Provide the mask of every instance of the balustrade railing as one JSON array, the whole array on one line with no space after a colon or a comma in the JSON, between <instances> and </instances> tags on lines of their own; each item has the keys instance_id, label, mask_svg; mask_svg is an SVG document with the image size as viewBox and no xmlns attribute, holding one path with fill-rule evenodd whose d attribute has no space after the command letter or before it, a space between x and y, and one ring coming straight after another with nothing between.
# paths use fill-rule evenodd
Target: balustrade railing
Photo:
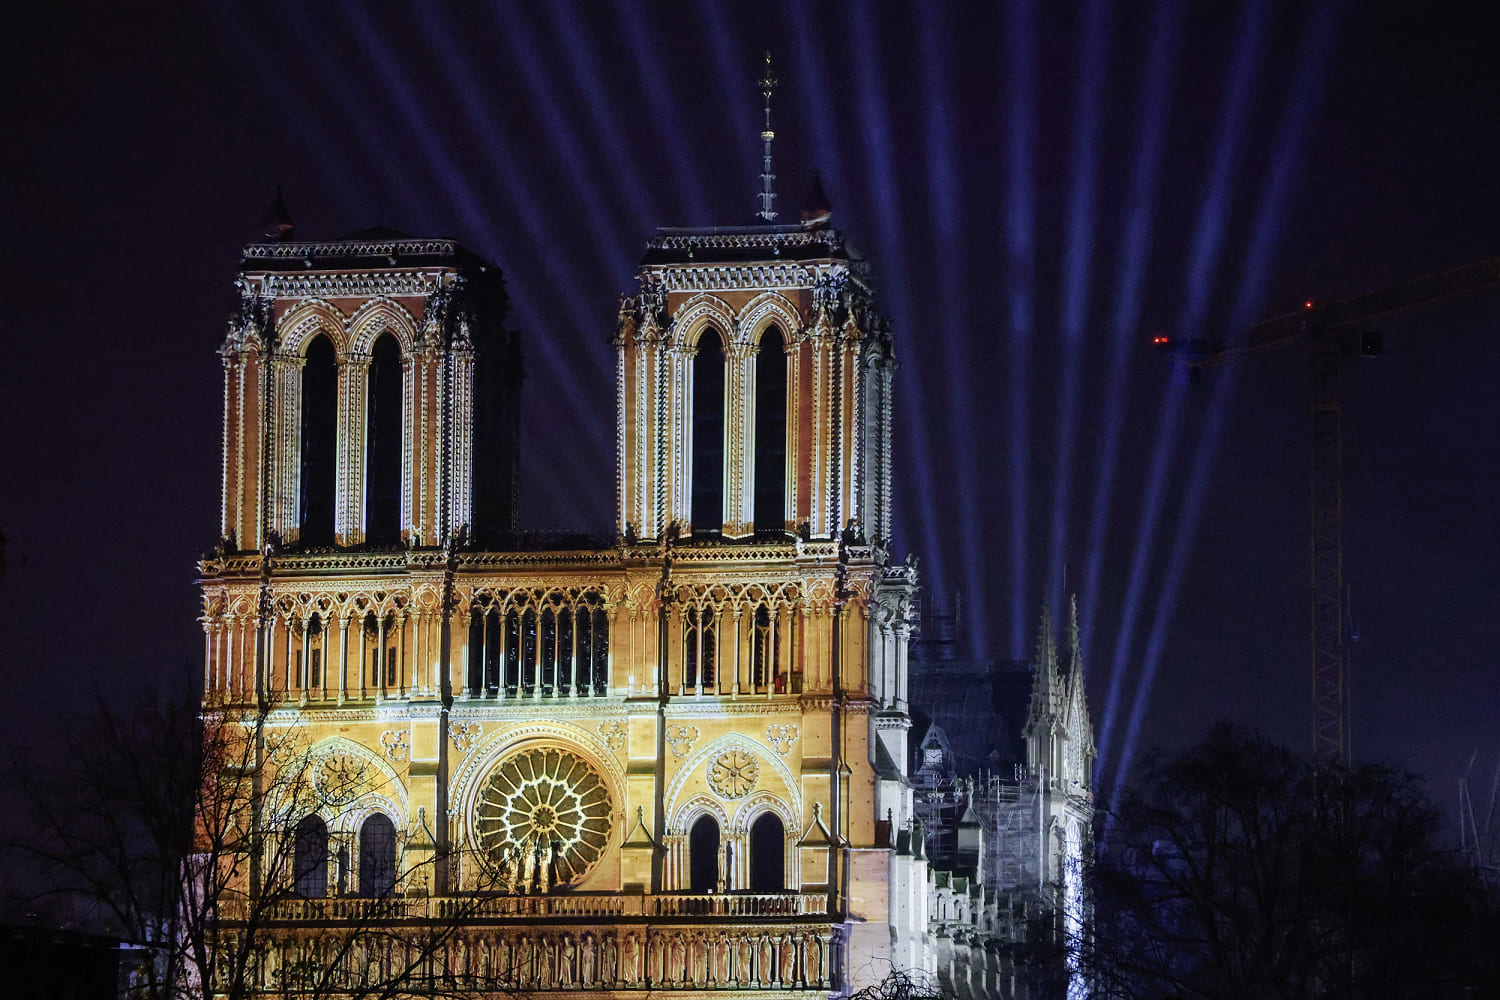
<instances>
[{"instance_id":1,"label":"balustrade railing","mask_svg":"<svg viewBox=\"0 0 1500 1000\"><path fill-rule=\"evenodd\" d=\"M316 921L377 923L385 921L424 919L465 921L498 918L696 918L709 917L742 918L819 916L828 912L828 896L821 893L632 894L606 893L569 893L552 895L497 895L402 897L372 899L359 897L287 898L254 905L242 900L221 900L218 916L225 921L248 920L251 905L265 906L256 915L258 919L295 922Z\"/></svg>"}]
</instances>

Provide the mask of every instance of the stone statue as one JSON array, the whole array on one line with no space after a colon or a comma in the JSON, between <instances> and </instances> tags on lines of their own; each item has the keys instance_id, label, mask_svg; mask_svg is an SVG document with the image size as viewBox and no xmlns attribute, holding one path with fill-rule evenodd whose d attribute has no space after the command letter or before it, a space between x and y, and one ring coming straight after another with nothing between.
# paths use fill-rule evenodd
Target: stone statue
<instances>
[{"instance_id":1,"label":"stone statue","mask_svg":"<svg viewBox=\"0 0 1500 1000\"><path fill-rule=\"evenodd\" d=\"M796 943L790 933L783 932L778 942L779 962L779 983L785 986L793 985L795 981L795 969Z\"/></svg>"}]
</instances>

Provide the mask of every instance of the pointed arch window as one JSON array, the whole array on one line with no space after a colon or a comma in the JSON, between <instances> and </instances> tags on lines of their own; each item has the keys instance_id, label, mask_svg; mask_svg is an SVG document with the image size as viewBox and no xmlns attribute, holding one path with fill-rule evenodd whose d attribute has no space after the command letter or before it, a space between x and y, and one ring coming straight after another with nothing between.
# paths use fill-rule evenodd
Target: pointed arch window
<instances>
[{"instance_id":1,"label":"pointed arch window","mask_svg":"<svg viewBox=\"0 0 1500 1000\"><path fill-rule=\"evenodd\" d=\"M303 545L324 546L335 544L338 370L336 354L332 344L325 335L319 334L308 344L301 376L301 447L299 537Z\"/></svg>"},{"instance_id":2,"label":"pointed arch window","mask_svg":"<svg viewBox=\"0 0 1500 1000\"><path fill-rule=\"evenodd\" d=\"M476 606L469 621L468 687L472 697L600 697L608 693L609 626L603 600L599 593L587 592L570 599L555 598L538 610L533 607L511 607L502 612L497 605Z\"/></svg>"},{"instance_id":3,"label":"pointed arch window","mask_svg":"<svg viewBox=\"0 0 1500 1000\"><path fill-rule=\"evenodd\" d=\"M562 635L562 624L556 609L550 606L542 608L539 614L538 653L538 673L539 695L549 697L560 692L559 666Z\"/></svg>"},{"instance_id":4,"label":"pointed arch window","mask_svg":"<svg viewBox=\"0 0 1500 1000\"><path fill-rule=\"evenodd\" d=\"M574 668L580 695L602 697L608 694L609 623L602 599L596 594L589 594L577 609L575 620L576 652Z\"/></svg>"},{"instance_id":5,"label":"pointed arch window","mask_svg":"<svg viewBox=\"0 0 1500 1000\"><path fill-rule=\"evenodd\" d=\"M757 819L751 827L749 838L750 870L750 888L753 892L776 893L785 891L785 860L786 838L784 825L777 815L767 812Z\"/></svg>"},{"instance_id":6,"label":"pointed arch window","mask_svg":"<svg viewBox=\"0 0 1500 1000\"><path fill-rule=\"evenodd\" d=\"M377 338L371 353L367 394L367 424L365 494L366 540L373 543L387 545L400 542L402 447L403 373L399 346L395 336L386 331Z\"/></svg>"},{"instance_id":7,"label":"pointed arch window","mask_svg":"<svg viewBox=\"0 0 1500 1000\"><path fill-rule=\"evenodd\" d=\"M781 679L779 624L777 617L766 604L760 604L755 611L752 638L752 660L751 679L754 690L764 692L772 685L784 688L784 683Z\"/></svg>"},{"instance_id":8,"label":"pointed arch window","mask_svg":"<svg viewBox=\"0 0 1500 1000\"><path fill-rule=\"evenodd\" d=\"M712 607L689 607L685 613L684 620L683 687L690 692L697 689L712 690L716 682L716 661L718 631L716 615Z\"/></svg>"},{"instance_id":9,"label":"pointed arch window","mask_svg":"<svg viewBox=\"0 0 1500 1000\"><path fill-rule=\"evenodd\" d=\"M786 522L786 429L787 369L784 340L779 329L771 325L762 335L756 358L754 432L754 525L757 532L784 530Z\"/></svg>"},{"instance_id":10,"label":"pointed arch window","mask_svg":"<svg viewBox=\"0 0 1500 1000\"><path fill-rule=\"evenodd\" d=\"M316 691L322 687L323 681L325 642L325 635L320 614L314 613L309 621L307 633L307 688L311 691Z\"/></svg>"},{"instance_id":11,"label":"pointed arch window","mask_svg":"<svg viewBox=\"0 0 1500 1000\"><path fill-rule=\"evenodd\" d=\"M293 849L293 867L296 893L306 898L327 896L328 865L328 831L323 821L317 815L309 815L300 821L295 829Z\"/></svg>"},{"instance_id":12,"label":"pointed arch window","mask_svg":"<svg viewBox=\"0 0 1500 1000\"><path fill-rule=\"evenodd\" d=\"M359 895L366 897L382 897L391 893L395 886L396 870L395 830L391 820L383 814L376 813L368 818L360 828Z\"/></svg>"},{"instance_id":13,"label":"pointed arch window","mask_svg":"<svg viewBox=\"0 0 1500 1000\"><path fill-rule=\"evenodd\" d=\"M396 621L394 613L388 612L379 618L372 610L365 615L362 631L362 644L364 648L366 661L366 684L371 689L392 690L398 685L399 649L397 644Z\"/></svg>"},{"instance_id":14,"label":"pointed arch window","mask_svg":"<svg viewBox=\"0 0 1500 1000\"><path fill-rule=\"evenodd\" d=\"M714 536L721 532L724 520L725 356L722 338L717 330L708 327L700 336L693 364L693 395L691 499L690 517L694 534Z\"/></svg>"},{"instance_id":15,"label":"pointed arch window","mask_svg":"<svg viewBox=\"0 0 1500 1000\"><path fill-rule=\"evenodd\" d=\"M712 816L701 816L693 825L689 835L689 892L701 894L715 892L719 884L720 831L718 823Z\"/></svg>"}]
</instances>

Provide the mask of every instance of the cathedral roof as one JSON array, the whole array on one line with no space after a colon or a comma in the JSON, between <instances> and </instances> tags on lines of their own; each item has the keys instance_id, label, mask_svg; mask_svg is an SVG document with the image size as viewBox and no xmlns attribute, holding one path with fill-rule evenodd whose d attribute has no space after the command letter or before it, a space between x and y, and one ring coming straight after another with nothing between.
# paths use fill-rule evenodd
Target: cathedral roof
<instances>
[{"instance_id":1,"label":"cathedral roof","mask_svg":"<svg viewBox=\"0 0 1500 1000\"><path fill-rule=\"evenodd\" d=\"M810 228L800 224L779 225L761 224L748 226L660 228L648 242L642 265L755 262L786 260L793 261L827 259L862 261L863 257L841 231L826 227Z\"/></svg>"},{"instance_id":2,"label":"cathedral roof","mask_svg":"<svg viewBox=\"0 0 1500 1000\"><path fill-rule=\"evenodd\" d=\"M485 270L494 267L452 239L414 237L386 226L375 226L337 239L320 241L266 241L247 244L242 250L242 269L271 271L316 269L323 270L432 266Z\"/></svg>"}]
</instances>

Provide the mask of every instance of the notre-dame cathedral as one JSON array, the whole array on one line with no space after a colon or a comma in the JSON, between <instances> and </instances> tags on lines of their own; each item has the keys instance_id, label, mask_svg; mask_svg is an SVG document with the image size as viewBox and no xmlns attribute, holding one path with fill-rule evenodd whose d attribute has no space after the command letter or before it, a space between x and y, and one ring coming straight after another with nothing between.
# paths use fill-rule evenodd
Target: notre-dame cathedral
<instances>
[{"instance_id":1,"label":"notre-dame cathedral","mask_svg":"<svg viewBox=\"0 0 1500 1000\"><path fill-rule=\"evenodd\" d=\"M1019 989L985 945L1013 932L1026 905L1064 903L1065 857L1088 822L1092 749L1080 680L1043 647L1012 801L1035 807L1018 853L1031 857L1006 888L983 871L1005 824L974 831L981 794L970 785L957 832L962 873L936 871L926 854L910 701L910 643L918 623L916 565L891 557L893 333L878 310L868 268L816 191L798 223L657 231L615 325L617 538L610 545L518 532L514 517L521 355L499 270L454 242L375 230L328 242L296 242L286 233L246 247L237 282L243 299L224 344L222 543L201 565L207 717L254 732L254 759L237 776L257 788L250 862L225 885L218 932L254 990L280 994L311 977L335 994L406 969L432 989L479 995L640 991L847 994L902 968L946 975L959 994L1011 996Z\"/></svg>"}]
</instances>

